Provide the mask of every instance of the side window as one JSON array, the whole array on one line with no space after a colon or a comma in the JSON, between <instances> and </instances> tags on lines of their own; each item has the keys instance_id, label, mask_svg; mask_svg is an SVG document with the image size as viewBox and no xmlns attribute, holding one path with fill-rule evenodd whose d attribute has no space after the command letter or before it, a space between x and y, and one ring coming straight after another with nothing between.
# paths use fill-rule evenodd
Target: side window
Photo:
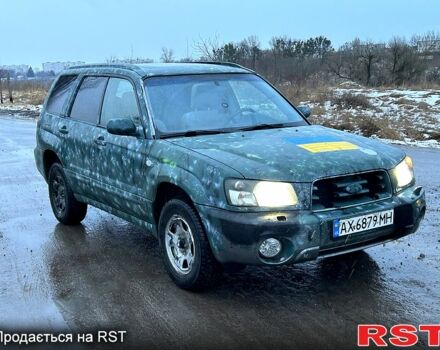
<instances>
[{"instance_id":1,"label":"side window","mask_svg":"<svg viewBox=\"0 0 440 350\"><path fill-rule=\"evenodd\" d=\"M46 109L47 112L57 115L61 115L63 111L66 102L75 84L75 79L76 81L77 76L73 75L64 75L59 77L53 90L47 102Z\"/></svg>"},{"instance_id":2,"label":"side window","mask_svg":"<svg viewBox=\"0 0 440 350\"><path fill-rule=\"evenodd\" d=\"M132 84L128 80L116 78L110 78L105 94L101 114L100 125L106 127L109 120L117 118L125 118L134 120L140 116L135 91Z\"/></svg>"},{"instance_id":3,"label":"side window","mask_svg":"<svg viewBox=\"0 0 440 350\"><path fill-rule=\"evenodd\" d=\"M98 122L102 99L108 78L102 77L88 77L84 78L78 91L70 113L70 117L77 120L95 124Z\"/></svg>"}]
</instances>

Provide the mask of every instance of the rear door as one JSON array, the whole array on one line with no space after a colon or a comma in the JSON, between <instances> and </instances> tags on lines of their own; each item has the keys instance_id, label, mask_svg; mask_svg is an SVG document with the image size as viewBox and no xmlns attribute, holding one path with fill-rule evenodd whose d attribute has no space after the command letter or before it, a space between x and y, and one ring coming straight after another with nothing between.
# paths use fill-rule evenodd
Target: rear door
<instances>
[{"instance_id":1,"label":"rear door","mask_svg":"<svg viewBox=\"0 0 440 350\"><path fill-rule=\"evenodd\" d=\"M70 109L69 118L65 119L66 125L62 127L67 136L65 139L65 152L68 159L68 168L71 173L71 177L75 184L76 193L95 199L99 195L93 185L97 178L97 173L94 161L95 155L94 140L100 113L103 96L108 81L108 77L88 76L84 76L80 84Z\"/></svg>"},{"instance_id":2,"label":"rear door","mask_svg":"<svg viewBox=\"0 0 440 350\"><path fill-rule=\"evenodd\" d=\"M68 168L70 160L66 150L66 139L68 135L67 126L69 122L66 117L66 111L68 106L68 102L77 85L77 75L62 75L57 80L45 105L44 114L40 120L40 128L45 132L49 132L56 136L54 140L52 137L47 136L43 139L49 143L45 147L53 150L57 154L65 168Z\"/></svg>"},{"instance_id":3,"label":"rear door","mask_svg":"<svg viewBox=\"0 0 440 350\"><path fill-rule=\"evenodd\" d=\"M145 220L147 207L142 185L145 180L144 175L146 168L145 161L151 141L147 140L142 126L139 105L134 85L128 80L123 78L111 77L108 82L103 102L99 126L96 136L97 143L94 147L96 148L96 165L101 188L105 194L105 204L111 205L112 207L139 218ZM108 122L113 119L120 119L123 118L131 119L138 129L137 136L127 136L115 135L108 133L106 127Z\"/></svg>"}]
</instances>

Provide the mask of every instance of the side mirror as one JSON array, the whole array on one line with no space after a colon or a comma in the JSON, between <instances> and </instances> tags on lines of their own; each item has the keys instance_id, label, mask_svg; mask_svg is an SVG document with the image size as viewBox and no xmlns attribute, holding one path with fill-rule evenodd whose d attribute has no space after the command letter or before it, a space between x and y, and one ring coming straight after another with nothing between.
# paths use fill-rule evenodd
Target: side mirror
<instances>
[{"instance_id":1,"label":"side mirror","mask_svg":"<svg viewBox=\"0 0 440 350\"><path fill-rule=\"evenodd\" d=\"M297 108L305 118L306 118L310 117L311 113L311 108L309 106L301 105L303 106L298 106Z\"/></svg>"},{"instance_id":2,"label":"side mirror","mask_svg":"<svg viewBox=\"0 0 440 350\"><path fill-rule=\"evenodd\" d=\"M117 119L111 119L107 124L107 131L111 134L117 135L134 136L137 134L137 130L135 125L133 121L130 119L123 118L119 118Z\"/></svg>"}]
</instances>

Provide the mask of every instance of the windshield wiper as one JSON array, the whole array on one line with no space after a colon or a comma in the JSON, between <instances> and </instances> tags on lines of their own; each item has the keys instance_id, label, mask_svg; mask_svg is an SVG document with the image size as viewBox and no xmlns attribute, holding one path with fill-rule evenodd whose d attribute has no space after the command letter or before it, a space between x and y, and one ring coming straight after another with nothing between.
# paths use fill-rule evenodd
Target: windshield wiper
<instances>
[{"instance_id":1,"label":"windshield wiper","mask_svg":"<svg viewBox=\"0 0 440 350\"><path fill-rule=\"evenodd\" d=\"M250 131L255 130L270 129L287 127L291 127L296 125L296 123L264 123L266 124L261 124L244 127L230 128L221 129L201 130L192 130L179 132L169 133L160 133L160 137L161 139L177 137L189 137L203 135L219 134L224 133L228 133L242 131Z\"/></svg>"},{"instance_id":2,"label":"windshield wiper","mask_svg":"<svg viewBox=\"0 0 440 350\"><path fill-rule=\"evenodd\" d=\"M189 137L201 135L207 135L224 133L229 132L228 130L220 129L205 130L201 129L203 130L192 130L179 132L169 133L161 133L160 136L161 139L165 138L180 137Z\"/></svg>"},{"instance_id":3,"label":"windshield wiper","mask_svg":"<svg viewBox=\"0 0 440 350\"><path fill-rule=\"evenodd\" d=\"M294 123L269 123L271 124L266 123L265 124L261 124L245 127L238 129L241 131L249 131L256 130L269 129L278 128L289 127L293 126Z\"/></svg>"}]
</instances>

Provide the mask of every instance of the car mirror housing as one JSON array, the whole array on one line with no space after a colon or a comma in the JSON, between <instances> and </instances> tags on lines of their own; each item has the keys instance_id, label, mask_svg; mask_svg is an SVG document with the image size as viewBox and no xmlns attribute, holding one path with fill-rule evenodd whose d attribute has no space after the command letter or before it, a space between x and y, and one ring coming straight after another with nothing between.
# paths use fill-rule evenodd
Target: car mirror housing
<instances>
[{"instance_id":1,"label":"car mirror housing","mask_svg":"<svg viewBox=\"0 0 440 350\"><path fill-rule=\"evenodd\" d=\"M302 106L298 106L297 108L305 118L306 118L310 117L311 113L311 108L309 106L303 105Z\"/></svg>"},{"instance_id":2,"label":"car mirror housing","mask_svg":"<svg viewBox=\"0 0 440 350\"><path fill-rule=\"evenodd\" d=\"M112 119L108 122L107 126L107 130L110 134L119 135L130 136L134 136L137 134L137 130L135 125L133 121L130 119L122 118L118 118L116 119Z\"/></svg>"}]
</instances>

